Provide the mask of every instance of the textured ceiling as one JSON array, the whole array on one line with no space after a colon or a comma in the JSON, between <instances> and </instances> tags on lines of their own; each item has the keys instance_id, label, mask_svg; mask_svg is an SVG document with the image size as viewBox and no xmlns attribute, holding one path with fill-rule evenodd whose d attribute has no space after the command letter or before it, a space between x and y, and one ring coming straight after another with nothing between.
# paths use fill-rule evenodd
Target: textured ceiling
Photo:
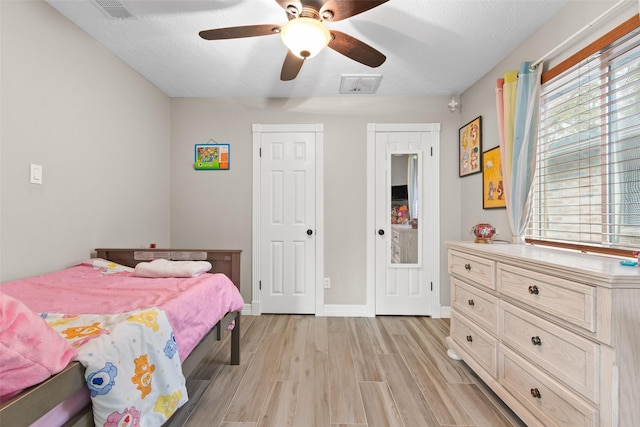
<instances>
[{"instance_id":1,"label":"textured ceiling","mask_svg":"<svg viewBox=\"0 0 640 427\"><path fill-rule=\"evenodd\" d=\"M460 94L491 69L566 4L568 0L391 0L381 6L342 21L326 24L329 28L347 33L369 44L387 56L386 62L378 68L368 68L328 48L306 61L296 79L288 82L279 81L279 77L286 50L278 35L229 40L205 41L198 36L199 31L214 28L258 24L284 24L287 20L286 14L275 0L125 0L126 4L135 15L135 19L115 19L110 17L92 0L46 0L52 6L165 93L172 97L302 97L338 96L341 74L381 74L382 78L376 94L380 96L422 96Z\"/></svg>"}]
</instances>

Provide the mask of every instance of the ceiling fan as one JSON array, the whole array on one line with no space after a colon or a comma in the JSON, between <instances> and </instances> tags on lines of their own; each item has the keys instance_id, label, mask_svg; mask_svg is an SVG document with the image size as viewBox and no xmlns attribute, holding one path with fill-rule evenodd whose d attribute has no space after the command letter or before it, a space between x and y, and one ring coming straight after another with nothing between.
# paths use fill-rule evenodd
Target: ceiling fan
<instances>
[{"instance_id":1,"label":"ceiling fan","mask_svg":"<svg viewBox=\"0 0 640 427\"><path fill-rule=\"evenodd\" d=\"M293 80L298 74L305 60L316 55L326 46L354 60L370 67L377 67L384 63L386 59L385 55L363 42L343 32L328 29L324 23L339 21L369 10L390 0L304 0L300 1L280 0L275 0L286 12L288 21L285 25L271 24L261 24L204 30L199 33L200 37L207 40L217 40L241 38L279 34L288 51L283 64L280 79L284 81Z\"/></svg>"}]
</instances>

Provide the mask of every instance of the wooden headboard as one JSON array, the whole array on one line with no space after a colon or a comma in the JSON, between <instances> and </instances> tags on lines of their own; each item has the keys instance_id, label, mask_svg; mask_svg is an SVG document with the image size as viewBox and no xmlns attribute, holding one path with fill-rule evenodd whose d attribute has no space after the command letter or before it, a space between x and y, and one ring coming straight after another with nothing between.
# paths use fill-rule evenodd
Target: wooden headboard
<instances>
[{"instance_id":1,"label":"wooden headboard","mask_svg":"<svg viewBox=\"0 0 640 427\"><path fill-rule=\"evenodd\" d=\"M113 262L131 267L133 267L140 262L163 258L171 260L204 260L209 261L212 265L211 273L222 273L228 276L240 291L240 262L241 250L219 250L197 249L150 249L142 248L138 249L106 248L99 248L95 250L98 258L103 258Z\"/></svg>"}]
</instances>

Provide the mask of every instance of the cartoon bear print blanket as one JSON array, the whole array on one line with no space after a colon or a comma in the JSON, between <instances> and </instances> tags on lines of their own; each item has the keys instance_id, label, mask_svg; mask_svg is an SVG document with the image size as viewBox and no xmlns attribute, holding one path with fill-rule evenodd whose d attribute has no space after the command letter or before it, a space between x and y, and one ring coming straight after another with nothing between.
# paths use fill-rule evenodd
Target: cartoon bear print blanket
<instances>
[{"instance_id":1,"label":"cartoon bear print blanket","mask_svg":"<svg viewBox=\"0 0 640 427\"><path fill-rule=\"evenodd\" d=\"M120 314L67 316L62 314L44 314L40 315L78 351L78 361L85 366L85 379L91 395L95 425L104 427L119 426L160 426L181 406L188 400L186 387L173 331L164 312L154 307Z\"/></svg>"}]
</instances>

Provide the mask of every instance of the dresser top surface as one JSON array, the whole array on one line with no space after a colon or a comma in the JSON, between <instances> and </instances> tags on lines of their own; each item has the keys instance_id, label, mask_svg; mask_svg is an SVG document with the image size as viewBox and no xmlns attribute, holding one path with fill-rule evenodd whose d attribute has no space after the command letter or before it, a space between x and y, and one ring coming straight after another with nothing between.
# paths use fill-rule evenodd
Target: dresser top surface
<instances>
[{"instance_id":1,"label":"dresser top surface","mask_svg":"<svg viewBox=\"0 0 640 427\"><path fill-rule=\"evenodd\" d=\"M554 248L541 247L525 244L496 243L486 244L464 241L454 242L445 242L449 248L460 250L466 253L489 258L496 261L502 261L524 268L532 268L536 267L544 271L555 271L601 286L625 288L640 288L640 268L620 265L621 258L575 252Z\"/></svg>"}]
</instances>

